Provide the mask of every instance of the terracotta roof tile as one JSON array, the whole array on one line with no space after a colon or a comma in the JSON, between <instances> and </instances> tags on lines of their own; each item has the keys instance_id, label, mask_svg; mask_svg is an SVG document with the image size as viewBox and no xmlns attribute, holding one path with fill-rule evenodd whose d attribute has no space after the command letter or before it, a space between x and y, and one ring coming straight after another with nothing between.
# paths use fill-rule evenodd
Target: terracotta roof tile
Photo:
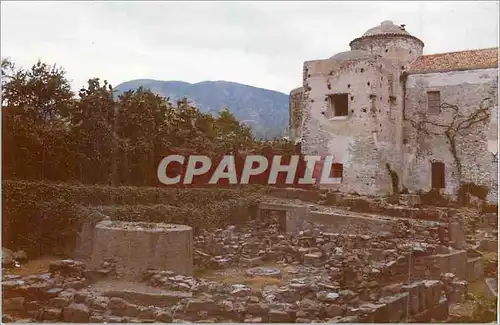
<instances>
[{"instance_id":1,"label":"terracotta roof tile","mask_svg":"<svg viewBox=\"0 0 500 325\"><path fill-rule=\"evenodd\" d=\"M452 52L428 55L424 55L415 60L407 72L413 74L439 72L463 70L494 68L498 68L498 48L488 48L488 49L466 50L468 51Z\"/></svg>"}]
</instances>

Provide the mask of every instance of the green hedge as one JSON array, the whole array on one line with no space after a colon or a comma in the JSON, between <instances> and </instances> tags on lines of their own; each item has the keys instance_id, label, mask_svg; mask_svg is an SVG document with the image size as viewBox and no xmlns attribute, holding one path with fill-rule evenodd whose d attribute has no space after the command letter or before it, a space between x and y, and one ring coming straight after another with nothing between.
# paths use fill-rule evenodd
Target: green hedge
<instances>
[{"instance_id":1,"label":"green hedge","mask_svg":"<svg viewBox=\"0 0 500 325\"><path fill-rule=\"evenodd\" d=\"M116 187L110 186L55 183L35 182L4 180L2 184L3 200L24 196L24 200L32 202L37 202L41 200L48 200L59 199L68 201L83 205L124 205L147 204L164 204L168 205L181 206L188 203L197 204L209 204L215 201L219 201L239 198L247 195L247 193L267 193L267 188L260 186L247 186L231 188L167 188L122 186Z\"/></svg>"},{"instance_id":2,"label":"green hedge","mask_svg":"<svg viewBox=\"0 0 500 325\"><path fill-rule=\"evenodd\" d=\"M190 225L196 230L215 228L238 222L248 214L248 208L256 205L260 197L268 192L265 188L256 186L231 189L169 189L146 187L132 187L92 186L16 181L3 181L2 203L2 246L13 249L23 249L31 256L58 253L74 244L76 236L82 223L94 217L97 209L117 220L178 223Z\"/></svg>"},{"instance_id":3,"label":"green hedge","mask_svg":"<svg viewBox=\"0 0 500 325\"><path fill-rule=\"evenodd\" d=\"M187 204L183 206L161 205L133 205L107 206L97 207L97 210L108 216L113 220L130 221L137 221L159 223L157 222L180 224L188 225L194 228L195 232L205 229L211 229L222 228L232 224L237 224L247 221L250 215L256 212L257 205L260 200L260 196L255 194L238 199L234 199L203 205Z\"/></svg>"}]
</instances>

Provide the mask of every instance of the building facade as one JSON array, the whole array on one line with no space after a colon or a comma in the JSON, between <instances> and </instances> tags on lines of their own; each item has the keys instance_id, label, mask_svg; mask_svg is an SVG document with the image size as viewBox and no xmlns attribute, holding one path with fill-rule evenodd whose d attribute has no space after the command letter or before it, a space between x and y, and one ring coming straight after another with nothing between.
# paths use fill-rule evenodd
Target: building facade
<instances>
[{"instance_id":1,"label":"building facade","mask_svg":"<svg viewBox=\"0 0 500 325\"><path fill-rule=\"evenodd\" d=\"M305 62L303 66L303 86L290 92L290 139L301 144L302 153L312 155L333 155L335 163L331 175L336 175L338 182L324 186L340 191L364 195L385 196L397 191L426 192L434 188L451 198L455 197L461 184L472 184L486 187L488 201L496 203L498 192L497 128L498 60L498 48L485 49L428 55L423 55L424 42L390 21L384 21L350 43L351 50L333 55L328 59Z\"/></svg>"}]
</instances>

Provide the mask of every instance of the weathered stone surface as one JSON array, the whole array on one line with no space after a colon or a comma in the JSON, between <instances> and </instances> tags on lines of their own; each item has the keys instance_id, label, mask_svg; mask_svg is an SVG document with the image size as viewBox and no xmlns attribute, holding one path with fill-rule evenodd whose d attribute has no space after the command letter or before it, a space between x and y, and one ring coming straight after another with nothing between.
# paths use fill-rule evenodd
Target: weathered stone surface
<instances>
[{"instance_id":1,"label":"weathered stone surface","mask_svg":"<svg viewBox=\"0 0 500 325\"><path fill-rule=\"evenodd\" d=\"M93 239L94 243L90 261L90 269L101 269L103 263L109 260L114 260L116 272L123 278L132 279L140 279L143 273L150 267L173 270L181 274L191 274L193 269L192 234L192 227L181 225L124 222L103 220L95 226ZM148 251L144 251L144 247L150 247L149 242L157 243Z\"/></svg>"},{"instance_id":2,"label":"weathered stone surface","mask_svg":"<svg viewBox=\"0 0 500 325\"><path fill-rule=\"evenodd\" d=\"M24 310L24 304L25 300L24 297L17 297L13 298L3 299L2 304L2 309L5 311L20 311Z\"/></svg>"},{"instance_id":3,"label":"weathered stone surface","mask_svg":"<svg viewBox=\"0 0 500 325\"><path fill-rule=\"evenodd\" d=\"M451 301L462 301L465 294L463 283L455 274L443 274L441 280L419 280L438 276L441 268L436 259L447 260L443 270L448 271L452 258L439 256L456 254L454 250L444 249L439 240L437 223L415 220L386 220L388 231L375 233L370 229L354 227L347 233L327 226L306 221L300 224L300 230L293 234L285 234L280 230L278 217L271 213L268 219L209 232L203 232L195 239L196 263L209 273L210 280L176 273L171 270L148 268L141 277L142 284L128 284L122 281L115 282L114 261L105 261L101 266L109 279L87 282L94 275L80 263L72 261L57 261L52 264L53 273L24 276L3 276L3 287L10 298L20 297L25 299L24 306L26 317L48 321L71 318L77 321L150 323L155 322L247 322L377 322L402 321L410 317L427 320L434 313L444 313L439 301L443 288ZM255 259L273 267L259 267L250 269L251 277L241 265ZM224 264L212 264L213 260L226 260L226 269L215 270ZM239 284L228 280L234 277L246 276ZM91 284L86 288L73 287L78 283ZM411 276L408 283L408 272L411 266ZM40 301L29 301L37 296Z\"/></svg>"},{"instance_id":4,"label":"weathered stone surface","mask_svg":"<svg viewBox=\"0 0 500 325\"><path fill-rule=\"evenodd\" d=\"M87 305L74 303L64 308L63 313L63 317L64 321L74 323L88 323L89 321L90 313L88 307L86 306Z\"/></svg>"},{"instance_id":5,"label":"weathered stone surface","mask_svg":"<svg viewBox=\"0 0 500 325\"><path fill-rule=\"evenodd\" d=\"M410 35L397 35L391 34L357 38L351 42L351 51L340 53L326 60L304 61L302 87L292 91L289 96L290 130L293 141L301 143L302 153L312 155L333 155L337 163L343 164L342 177L337 178L335 184L322 184L322 188L335 190L344 193L358 193L362 195L383 196L403 190L415 195L418 191L427 192L432 189L432 161L444 162L444 196L455 198L460 184L468 182L488 187L487 201L496 204L498 189L497 169L499 164L494 158L498 141L496 115L498 110L495 105L498 91L497 68L448 71L424 71L417 65L412 72L412 64L422 55L423 43ZM446 127L473 116L484 98L491 98L482 121L460 130L456 148L451 149L445 135ZM439 92L440 103L459 103L457 113L445 106L426 114L428 94L430 90ZM344 94L344 101L335 105L335 99ZM455 157L460 159L461 172L457 171ZM386 21L381 24L391 25L398 31L398 26ZM402 70L410 73L399 79ZM393 189L393 181L397 182L397 188ZM464 122L459 126L468 125Z\"/></svg>"},{"instance_id":6,"label":"weathered stone surface","mask_svg":"<svg viewBox=\"0 0 500 325\"><path fill-rule=\"evenodd\" d=\"M255 267L257 268L252 268L246 271L246 274L251 277L266 277L281 278L281 271L278 269L274 268L260 267Z\"/></svg>"}]
</instances>

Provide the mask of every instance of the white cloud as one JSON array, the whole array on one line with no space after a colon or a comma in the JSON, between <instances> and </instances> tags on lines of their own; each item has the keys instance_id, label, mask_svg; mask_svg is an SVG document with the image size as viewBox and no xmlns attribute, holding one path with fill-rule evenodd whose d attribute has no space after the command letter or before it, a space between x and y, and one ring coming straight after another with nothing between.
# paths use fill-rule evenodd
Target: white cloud
<instances>
[{"instance_id":1,"label":"white cloud","mask_svg":"<svg viewBox=\"0 0 500 325\"><path fill-rule=\"evenodd\" d=\"M16 2L1 2L1 45L2 57L11 57L17 64L28 67L38 59L63 66L72 80L75 90L84 85L87 79L95 77L106 79L113 85L132 79L147 78L193 82L208 80L227 80L280 91L287 93L301 83L302 63L307 60L326 58L338 52L347 50L349 42L384 20L392 20L398 24L404 23L408 31L425 42L425 53L432 53L498 46L498 2L287 2Z\"/></svg>"}]
</instances>

